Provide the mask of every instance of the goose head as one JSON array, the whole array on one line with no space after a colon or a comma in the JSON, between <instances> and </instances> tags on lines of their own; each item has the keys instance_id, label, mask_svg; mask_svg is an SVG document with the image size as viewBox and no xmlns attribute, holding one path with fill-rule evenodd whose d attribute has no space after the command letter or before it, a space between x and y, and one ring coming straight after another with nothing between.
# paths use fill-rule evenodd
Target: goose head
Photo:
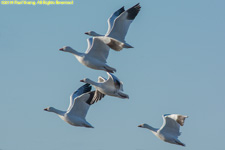
<instances>
[{"instance_id":1,"label":"goose head","mask_svg":"<svg viewBox=\"0 0 225 150\"><path fill-rule=\"evenodd\" d=\"M52 107L48 107L44 109L44 111L53 112L54 108Z\"/></svg>"},{"instance_id":2,"label":"goose head","mask_svg":"<svg viewBox=\"0 0 225 150\"><path fill-rule=\"evenodd\" d=\"M63 46L65 47L59 49L60 51L69 52L73 52L74 51L71 47L67 46Z\"/></svg>"},{"instance_id":3,"label":"goose head","mask_svg":"<svg viewBox=\"0 0 225 150\"><path fill-rule=\"evenodd\" d=\"M89 83L92 82L90 79L86 78L83 79L79 81L82 82L91 84Z\"/></svg>"},{"instance_id":4,"label":"goose head","mask_svg":"<svg viewBox=\"0 0 225 150\"><path fill-rule=\"evenodd\" d=\"M92 36L99 36L99 34L93 31L89 31L84 33L87 35Z\"/></svg>"},{"instance_id":5,"label":"goose head","mask_svg":"<svg viewBox=\"0 0 225 150\"><path fill-rule=\"evenodd\" d=\"M153 128L153 127L149 125L144 123L144 124L139 125L138 127L142 128L146 128L150 130L155 134L157 133L158 129L157 128Z\"/></svg>"},{"instance_id":6,"label":"goose head","mask_svg":"<svg viewBox=\"0 0 225 150\"><path fill-rule=\"evenodd\" d=\"M142 125L138 125L138 127L143 128L147 128L148 125L146 124L140 124Z\"/></svg>"}]
</instances>

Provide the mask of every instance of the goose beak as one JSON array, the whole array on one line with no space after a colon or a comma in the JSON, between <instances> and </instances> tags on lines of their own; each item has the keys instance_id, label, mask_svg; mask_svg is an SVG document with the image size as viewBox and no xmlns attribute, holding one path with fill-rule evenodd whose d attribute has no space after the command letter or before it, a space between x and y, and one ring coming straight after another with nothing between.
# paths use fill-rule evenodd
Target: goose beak
<instances>
[{"instance_id":1,"label":"goose beak","mask_svg":"<svg viewBox=\"0 0 225 150\"><path fill-rule=\"evenodd\" d=\"M80 80L80 82L84 82L84 80Z\"/></svg>"},{"instance_id":2,"label":"goose beak","mask_svg":"<svg viewBox=\"0 0 225 150\"><path fill-rule=\"evenodd\" d=\"M44 111L48 111L47 107L46 109L45 107Z\"/></svg>"},{"instance_id":3,"label":"goose beak","mask_svg":"<svg viewBox=\"0 0 225 150\"><path fill-rule=\"evenodd\" d=\"M61 51L64 51L63 48L58 49Z\"/></svg>"},{"instance_id":4,"label":"goose beak","mask_svg":"<svg viewBox=\"0 0 225 150\"><path fill-rule=\"evenodd\" d=\"M88 32L85 32L86 35L89 35Z\"/></svg>"},{"instance_id":5,"label":"goose beak","mask_svg":"<svg viewBox=\"0 0 225 150\"><path fill-rule=\"evenodd\" d=\"M142 125L138 125L138 127L142 127Z\"/></svg>"}]
</instances>

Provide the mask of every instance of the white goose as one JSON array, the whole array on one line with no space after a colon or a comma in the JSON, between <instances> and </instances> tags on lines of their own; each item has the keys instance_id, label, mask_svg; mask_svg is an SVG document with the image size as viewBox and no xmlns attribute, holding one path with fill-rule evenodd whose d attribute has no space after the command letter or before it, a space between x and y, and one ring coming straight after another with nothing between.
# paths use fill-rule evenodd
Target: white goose
<instances>
[{"instance_id":1,"label":"white goose","mask_svg":"<svg viewBox=\"0 0 225 150\"><path fill-rule=\"evenodd\" d=\"M113 73L114 72L116 72L116 69L111 67L107 65L106 59L107 59L109 53L109 49L110 49L108 45L110 45L112 41L114 44L116 41L111 40L100 37L95 37L87 39L88 46L86 52L84 53L77 52L77 51L68 46L66 46L58 50L62 51L72 53L77 59L80 63L90 68L98 70L102 70Z\"/></svg>"},{"instance_id":2,"label":"white goose","mask_svg":"<svg viewBox=\"0 0 225 150\"><path fill-rule=\"evenodd\" d=\"M94 100L93 100L94 96L96 98L101 98L103 97L95 96L95 91L90 92L91 90L91 86L88 84L86 84L82 86L70 96L70 103L68 108L67 111L62 111L57 109L53 107L49 107L44 109L45 111L52 112L56 113L60 118L71 125L76 126L91 128L93 128L93 126L89 123L87 122L85 118L92 101L98 101L100 99Z\"/></svg>"},{"instance_id":3,"label":"white goose","mask_svg":"<svg viewBox=\"0 0 225 150\"><path fill-rule=\"evenodd\" d=\"M166 142L183 146L185 146L185 144L178 140L178 136L182 135L180 131L179 133L180 125L183 126L185 118L188 118L188 116L181 115L177 114L166 114L162 116L164 121L163 124L160 129L158 129L154 128L147 124L142 124L137 127L146 128L152 131L153 134L160 139Z\"/></svg>"},{"instance_id":4,"label":"white goose","mask_svg":"<svg viewBox=\"0 0 225 150\"><path fill-rule=\"evenodd\" d=\"M104 78L100 76L99 75L98 82L95 82L87 78L86 78L80 81L83 82L93 85L96 89L96 94L94 95L98 96L103 97L101 96L107 95L122 98L122 99L129 98L129 96L121 91L123 91L123 84L117 77L112 74L107 72L108 76L108 78L107 80ZM97 102L97 101L101 99L95 97L91 103Z\"/></svg>"},{"instance_id":5,"label":"white goose","mask_svg":"<svg viewBox=\"0 0 225 150\"><path fill-rule=\"evenodd\" d=\"M139 12L141 7L140 7L139 3L125 11L124 7L121 8L112 14L108 20L108 30L106 34L105 35L101 35L93 31L85 32L85 34L92 36L101 36L106 38L110 37L111 39L115 39L123 43L123 44L118 45L119 43L120 42L115 43L111 43L110 48L111 48L117 51L121 50L123 48L133 48L132 46L125 42L125 37L129 28L130 25L133 21Z\"/></svg>"}]
</instances>

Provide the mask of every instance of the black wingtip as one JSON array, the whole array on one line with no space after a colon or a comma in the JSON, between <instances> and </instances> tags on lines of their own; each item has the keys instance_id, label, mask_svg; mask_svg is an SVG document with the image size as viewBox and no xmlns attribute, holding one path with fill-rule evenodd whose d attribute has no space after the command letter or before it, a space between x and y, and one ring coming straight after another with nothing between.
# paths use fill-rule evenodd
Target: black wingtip
<instances>
[{"instance_id":1,"label":"black wingtip","mask_svg":"<svg viewBox=\"0 0 225 150\"><path fill-rule=\"evenodd\" d=\"M140 3L138 3L132 7L130 8L134 8L139 9L141 8Z\"/></svg>"},{"instance_id":2,"label":"black wingtip","mask_svg":"<svg viewBox=\"0 0 225 150\"><path fill-rule=\"evenodd\" d=\"M92 104L92 100L94 96L95 92L96 91L92 91L87 94L91 94L90 95L87 101L85 102L90 105Z\"/></svg>"},{"instance_id":3,"label":"black wingtip","mask_svg":"<svg viewBox=\"0 0 225 150\"><path fill-rule=\"evenodd\" d=\"M134 6L127 10L128 14L127 19L130 20L134 20L137 15L139 12L141 8L140 3L139 3L135 5Z\"/></svg>"},{"instance_id":4,"label":"black wingtip","mask_svg":"<svg viewBox=\"0 0 225 150\"><path fill-rule=\"evenodd\" d=\"M124 6L122 7L115 12L114 15L117 16L118 16L125 11Z\"/></svg>"},{"instance_id":5,"label":"black wingtip","mask_svg":"<svg viewBox=\"0 0 225 150\"><path fill-rule=\"evenodd\" d=\"M92 87L90 84L86 83L84 86L84 88L85 88L87 92L91 91Z\"/></svg>"}]
</instances>

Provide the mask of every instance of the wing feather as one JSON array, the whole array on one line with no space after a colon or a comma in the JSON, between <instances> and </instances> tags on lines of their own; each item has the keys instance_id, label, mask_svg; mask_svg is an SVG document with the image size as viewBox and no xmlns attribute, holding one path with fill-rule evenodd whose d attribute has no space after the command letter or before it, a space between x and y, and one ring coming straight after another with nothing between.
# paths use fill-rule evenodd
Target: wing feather
<instances>
[{"instance_id":1,"label":"wing feather","mask_svg":"<svg viewBox=\"0 0 225 150\"><path fill-rule=\"evenodd\" d=\"M114 21L121 13L125 11L124 6L112 14L110 18L109 18L107 22L108 22L108 29L107 33L109 33L111 31Z\"/></svg>"},{"instance_id":2,"label":"wing feather","mask_svg":"<svg viewBox=\"0 0 225 150\"><path fill-rule=\"evenodd\" d=\"M88 48L85 53L86 53L86 55L90 57L101 61L106 63L106 59L107 59L109 52L109 48L110 50L109 46L106 45L100 38L96 37L92 37L92 38L87 39L88 43L88 45L92 44L90 45L92 46L88 46Z\"/></svg>"},{"instance_id":3,"label":"wing feather","mask_svg":"<svg viewBox=\"0 0 225 150\"><path fill-rule=\"evenodd\" d=\"M71 109L68 113L72 115L77 116L84 119L86 116L90 106L91 105L95 102L96 102L105 96L103 95L105 94L99 95L96 96L96 91L90 91L92 92L88 92L81 95L76 98L74 103Z\"/></svg>"},{"instance_id":4,"label":"wing feather","mask_svg":"<svg viewBox=\"0 0 225 150\"><path fill-rule=\"evenodd\" d=\"M102 99L102 98L106 95L100 92L101 91L96 90L94 93L94 95L90 103L91 104L93 104L97 102Z\"/></svg>"},{"instance_id":5,"label":"wing feather","mask_svg":"<svg viewBox=\"0 0 225 150\"><path fill-rule=\"evenodd\" d=\"M115 20L114 18L113 27L112 25L111 30L108 30L107 34L106 32L106 36L108 36L116 39L120 41L125 42L125 37L126 35L130 25L135 18L139 12L141 7L140 7L139 3L129 9L120 14Z\"/></svg>"},{"instance_id":6,"label":"wing feather","mask_svg":"<svg viewBox=\"0 0 225 150\"><path fill-rule=\"evenodd\" d=\"M106 80L106 79L100 76L99 75L98 80L99 83L107 81Z\"/></svg>"},{"instance_id":7,"label":"wing feather","mask_svg":"<svg viewBox=\"0 0 225 150\"><path fill-rule=\"evenodd\" d=\"M180 128L181 123L183 126L184 122L184 119L188 117L186 116L175 114L167 114L162 116L164 120L164 122L161 128L160 127L161 132L169 133L170 134L177 137L180 136L181 132L180 131L179 132Z\"/></svg>"},{"instance_id":8,"label":"wing feather","mask_svg":"<svg viewBox=\"0 0 225 150\"><path fill-rule=\"evenodd\" d=\"M75 98L79 96L84 93L91 91L92 86L90 84L86 84L82 86L77 90L73 93L71 94L70 99L70 103L68 108L67 111L71 111L70 110L73 105Z\"/></svg>"},{"instance_id":9,"label":"wing feather","mask_svg":"<svg viewBox=\"0 0 225 150\"><path fill-rule=\"evenodd\" d=\"M111 78L110 82L111 81L113 81L113 83L116 89L118 90L122 90L123 92L123 84L116 76L111 73L108 73L107 71L107 73L110 79Z\"/></svg>"}]
</instances>

